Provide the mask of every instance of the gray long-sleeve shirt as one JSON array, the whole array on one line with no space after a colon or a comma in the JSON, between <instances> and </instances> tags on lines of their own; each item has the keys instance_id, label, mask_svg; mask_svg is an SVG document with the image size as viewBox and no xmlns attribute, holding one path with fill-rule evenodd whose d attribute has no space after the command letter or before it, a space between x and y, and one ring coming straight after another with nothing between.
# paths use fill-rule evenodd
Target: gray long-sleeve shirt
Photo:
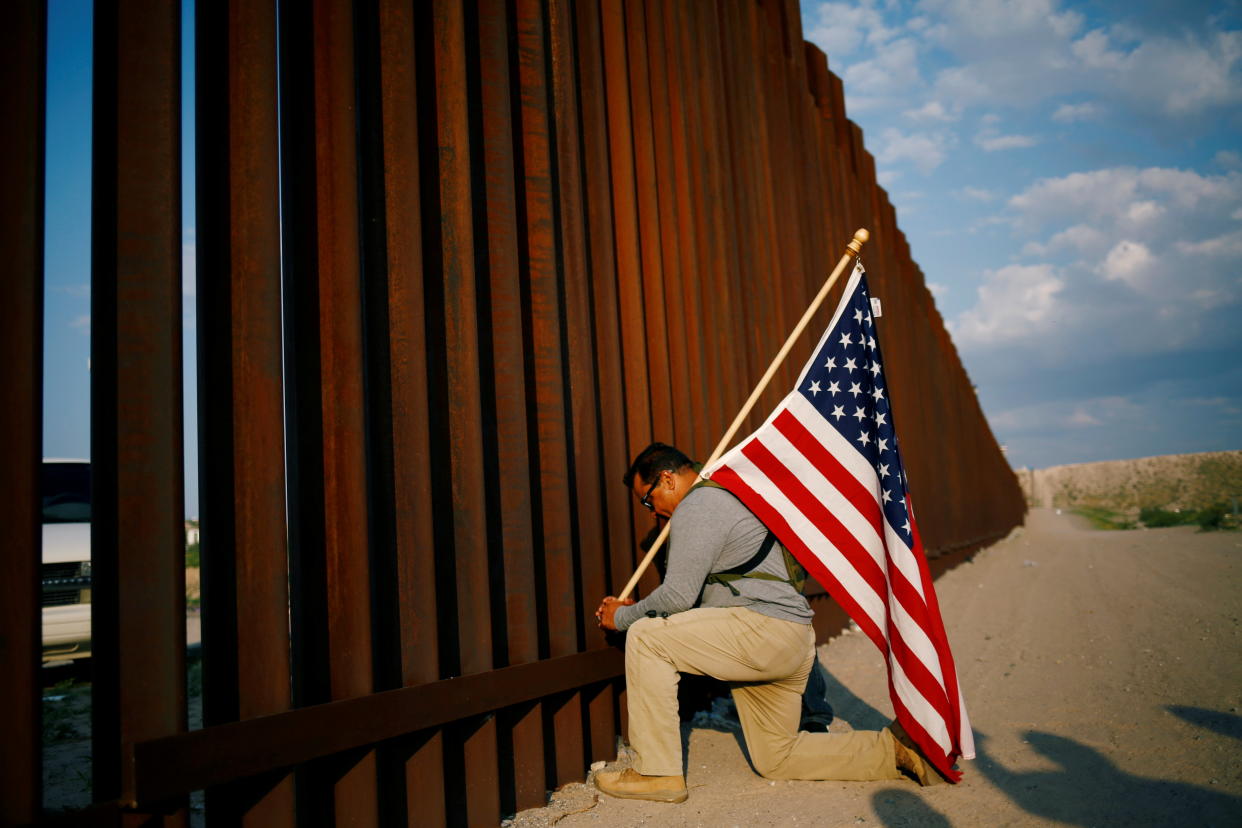
<instances>
[{"instance_id":1,"label":"gray long-sleeve shirt","mask_svg":"<svg viewBox=\"0 0 1242 828\"><path fill-rule=\"evenodd\" d=\"M743 607L774 618L809 624L813 614L802 594L787 583L763 579L741 578L731 582L740 594L736 596L723 584L705 584L706 577L713 572L722 572L745 563L755 555L767 534L765 525L732 494L720 488L703 486L689 492L675 510L671 519L671 549L664 582L644 599L631 606L619 607L614 617L615 626L622 631L651 611L659 615L682 612L698 605L704 607ZM754 572L765 572L784 578L788 577L782 552L778 543Z\"/></svg>"}]
</instances>

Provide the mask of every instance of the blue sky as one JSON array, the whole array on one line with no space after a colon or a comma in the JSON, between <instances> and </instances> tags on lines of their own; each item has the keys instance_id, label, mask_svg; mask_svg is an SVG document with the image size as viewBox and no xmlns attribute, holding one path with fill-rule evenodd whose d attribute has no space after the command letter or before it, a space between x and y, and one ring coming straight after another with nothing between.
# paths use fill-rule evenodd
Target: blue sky
<instances>
[{"instance_id":1,"label":"blue sky","mask_svg":"<svg viewBox=\"0 0 1242 828\"><path fill-rule=\"evenodd\" d=\"M860 125L908 240L980 396L987 418L1014 466L1035 466L1242 447L1242 6L1237 2L1060 2L1056 0L875 0L820 2L802 3L804 36L826 52L830 68L844 78L848 116Z\"/></svg>"},{"instance_id":2,"label":"blue sky","mask_svg":"<svg viewBox=\"0 0 1242 828\"><path fill-rule=\"evenodd\" d=\"M862 127L904 231L979 393L985 413L1014 466L1033 466L1242 447L1242 3L1021 0L878 0L802 2L803 34L828 54L830 67L845 79L848 115ZM89 457L89 380L90 2L49 0L45 455ZM191 0L185 0L183 18L185 353L187 411L194 407L194 225ZM196 423L187 415L186 514L197 515Z\"/></svg>"}]
</instances>

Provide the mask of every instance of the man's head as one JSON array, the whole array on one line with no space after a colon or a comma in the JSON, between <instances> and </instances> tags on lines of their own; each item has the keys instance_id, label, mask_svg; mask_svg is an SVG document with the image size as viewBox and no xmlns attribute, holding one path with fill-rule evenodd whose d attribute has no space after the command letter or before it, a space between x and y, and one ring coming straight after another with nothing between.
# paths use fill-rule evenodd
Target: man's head
<instances>
[{"instance_id":1,"label":"man's head","mask_svg":"<svg viewBox=\"0 0 1242 828\"><path fill-rule=\"evenodd\" d=\"M645 507L662 517L669 518L680 502L693 486L697 478L693 461L677 448L657 442L648 446L636 457L624 476L623 481Z\"/></svg>"}]
</instances>

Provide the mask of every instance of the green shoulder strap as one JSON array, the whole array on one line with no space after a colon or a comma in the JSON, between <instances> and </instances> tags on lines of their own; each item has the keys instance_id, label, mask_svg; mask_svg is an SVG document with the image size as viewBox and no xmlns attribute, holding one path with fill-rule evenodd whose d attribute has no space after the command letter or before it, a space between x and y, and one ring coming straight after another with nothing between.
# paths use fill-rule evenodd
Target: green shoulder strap
<instances>
[{"instance_id":1,"label":"green shoulder strap","mask_svg":"<svg viewBox=\"0 0 1242 828\"><path fill-rule=\"evenodd\" d=\"M704 583L716 583L726 586L734 596L739 596L740 592L732 582L742 578L749 578L775 581L789 584L800 593L803 589L807 575L805 568L785 547L781 546L785 563L787 577L783 578L772 574L752 571L764 561L777 541L775 535L769 530L755 555L742 564L725 571L710 573ZM700 487L710 487L729 491L725 486L708 479L702 479L692 487L691 492Z\"/></svg>"}]
</instances>

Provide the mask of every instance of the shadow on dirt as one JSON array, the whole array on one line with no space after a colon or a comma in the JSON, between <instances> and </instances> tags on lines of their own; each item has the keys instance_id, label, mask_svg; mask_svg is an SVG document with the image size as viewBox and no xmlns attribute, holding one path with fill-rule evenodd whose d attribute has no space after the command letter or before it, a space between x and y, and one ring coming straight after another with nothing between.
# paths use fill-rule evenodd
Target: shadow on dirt
<instances>
[{"instance_id":1,"label":"shadow on dirt","mask_svg":"<svg viewBox=\"0 0 1242 828\"><path fill-rule=\"evenodd\" d=\"M1242 740L1242 717L1235 714L1215 711L1194 707L1175 705L1168 705L1165 709L1182 719L1194 725L1235 739Z\"/></svg>"},{"instance_id":2,"label":"shadow on dirt","mask_svg":"<svg viewBox=\"0 0 1242 828\"><path fill-rule=\"evenodd\" d=\"M849 723L853 730L879 730L889 725L892 719L891 715L883 713L855 694L832 674L831 670L824 669L824 677L826 688L826 696L839 718Z\"/></svg>"},{"instance_id":3,"label":"shadow on dirt","mask_svg":"<svg viewBox=\"0 0 1242 828\"><path fill-rule=\"evenodd\" d=\"M919 826L919 828L951 828L951 821L933 808L916 794L909 791L893 788L886 788L872 794L872 804L876 814L883 825L890 826Z\"/></svg>"},{"instance_id":4,"label":"shadow on dirt","mask_svg":"<svg viewBox=\"0 0 1242 828\"><path fill-rule=\"evenodd\" d=\"M1099 751L1062 736L1039 731L1027 731L1023 737L1038 752L1059 766L1059 770L1015 772L1009 769L988 752L986 735L975 731L979 760L974 763L980 772L1018 805L1033 815L1068 825L1138 824L1235 825L1242 810L1242 798L1194 785L1133 775L1125 772Z\"/></svg>"}]
</instances>

